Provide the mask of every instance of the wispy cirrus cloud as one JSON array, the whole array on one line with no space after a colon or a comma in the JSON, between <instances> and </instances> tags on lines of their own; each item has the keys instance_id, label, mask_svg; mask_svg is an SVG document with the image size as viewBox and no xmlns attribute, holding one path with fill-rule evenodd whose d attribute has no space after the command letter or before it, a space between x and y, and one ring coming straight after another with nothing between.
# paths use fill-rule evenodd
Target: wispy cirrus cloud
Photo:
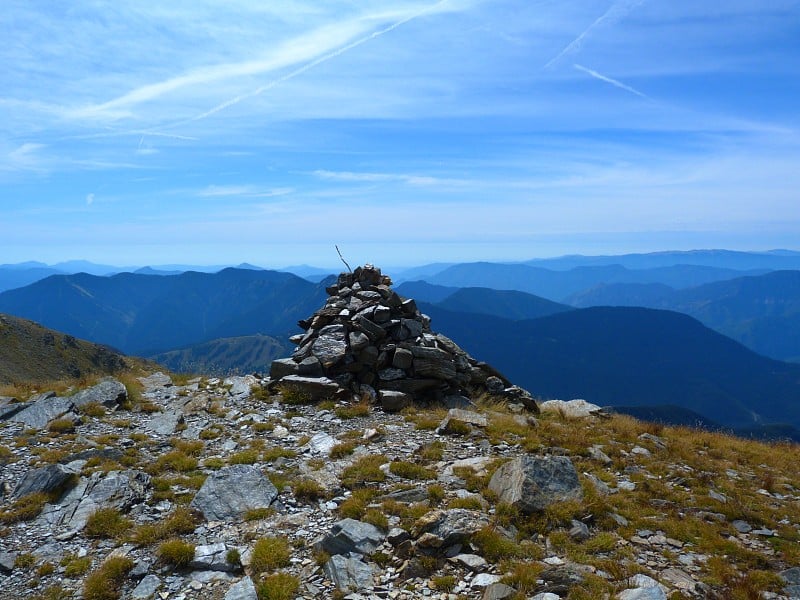
<instances>
[{"instance_id":1,"label":"wispy cirrus cloud","mask_svg":"<svg viewBox=\"0 0 800 600\"><path fill-rule=\"evenodd\" d=\"M612 85L618 88L645 99L652 100L650 97L636 89L619 81L576 63L572 66L578 70L587 74L594 78Z\"/></svg>"},{"instance_id":2,"label":"wispy cirrus cloud","mask_svg":"<svg viewBox=\"0 0 800 600\"><path fill-rule=\"evenodd\" d=\"M463 186L470 185L475 182L466 179L452 178L445 178L432 176L411 174L395 173L361 172L316 170L312 172L315 177L331 181L371 183L384 182L394 182L406 184L413 186Z\"/></svg>"},{"instance_id":3,"label":"wispy cirrus cloud","mask_svg":"<svg viewBox=\"0 0 800 600\"><path fill-rule=\"evenodd\" d=\"M632 10L644 2L646 0L616 0L601 16L597 18L576 37L544 65L544 69L549 69L565 56L576 53L580 50L586 38L596 29L602 26L608 26L623 18Z\"/></svg>"},{"instance_id":4,"label":"wispy cirrus cloud","mask_svg":"<svg viewBox=\"0 0 800 600\"><path fill-rule=\"evenodd\" d=\"M199 191L197 195L203 197L240 197L261 198L283 196L293 193L294 189L290 187L266 188L254 185L210 185Z\"/></svg>"}]
</instances>

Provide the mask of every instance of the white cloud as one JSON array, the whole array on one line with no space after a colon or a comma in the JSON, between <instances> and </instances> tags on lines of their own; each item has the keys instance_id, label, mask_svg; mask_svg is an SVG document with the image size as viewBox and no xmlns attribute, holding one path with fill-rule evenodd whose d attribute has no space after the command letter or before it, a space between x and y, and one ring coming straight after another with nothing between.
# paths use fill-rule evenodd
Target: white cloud
<instances>
[{"instance_id":1,"label":"white cloud","mask_svg":"<svg viewBox=\"0 0 800 600\"><path fill-rule=\"evenodd\" d=\"M94 203L95 198L95 194L93 193L88 193L86 197L86 203L89 207L90 206Z\"/></svg>"},{"instance_id":2,"label":"white cloud","mask_svg":"<svg viewBox=\"0 0 800 600\"><path fill-rule=\"evenodd\" d=\"M584 72L592 77L610 84L621 89L643 98L650 99L647 95L619 81L576 63L572 66L578 70Z\"/></svg>"},{"instance_id":3,"label":"white cloud","mask_svg":"<svg viewBox=\"0 0 800 600\"><path fill-rule=\"evenodd\" d=\"M595 29L603 25L607 26L612 24L621 19L633 9L644 2L644 0L617 0L608 8L606 12L596 19L565 47L545 64L544 68L548 69L556 63L563 57L569 54L577 53L581 49L584 39Z\"/></svg>"},{"instance_id":4,"label":"white cloud","mask_svg":"<svg viewBox=\"0 0 800 600\"><path fill-rule=\"evenodd\" d=\"M435 177L411 174L387 173L314 170L311 174L319 178L329 180L347 182L362 182L366 183L375 182L399 182L414 186L458 186L469 185L475 182L463 179Z\"/></svg>"},{"instance_id":5,"label":"white cloud","mask_svg":"<svg viewBox=\"0 0 800 600\"><path fill-rule=\"evenodd\" d=\"M282 187L269 189L251 185L210 185L197 193L202 197L242 197L261 198L282 196L290 194L294 191L291 187Z\"/></svg>"}]
</instances>

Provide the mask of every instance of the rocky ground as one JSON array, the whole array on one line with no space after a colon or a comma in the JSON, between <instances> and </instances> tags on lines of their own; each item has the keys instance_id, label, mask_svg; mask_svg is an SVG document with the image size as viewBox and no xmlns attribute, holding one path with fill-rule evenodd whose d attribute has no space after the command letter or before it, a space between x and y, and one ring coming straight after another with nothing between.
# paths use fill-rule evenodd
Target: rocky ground
<instances>
[{"instance_id":1,"label":"rocky ground","mask_svg":"<svg viewBox=\"0 0 800 600\"><path fill-rule=\"evenodd\" d=\"M763 445L714 434L648 426L622 416L605 416L586 403L548 404L536 417L521 405L497 401L461 409L407 407L393 414L371 400L306 403L309 399L288 388L271 393L255 377L174 381L155 373L127 387L113 379L68 397L35 396L22 403L0 398L0 598L272 599L315 598L533 598L544 600L563 598L800 598L800 488L797 447Z\"/></svg>"}]
</instances>

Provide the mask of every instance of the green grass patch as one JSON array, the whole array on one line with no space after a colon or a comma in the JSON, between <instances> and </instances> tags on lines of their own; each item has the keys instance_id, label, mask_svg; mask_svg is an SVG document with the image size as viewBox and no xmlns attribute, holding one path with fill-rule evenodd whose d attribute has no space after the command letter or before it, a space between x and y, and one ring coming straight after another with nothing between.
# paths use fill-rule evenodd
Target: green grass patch
<instances>
[{"instance_id":1,"label":"green grass patch","mask_svg":"<svg viewBox=\"0 0 800 600\"><path fill-rule=\"evenodd\" d=\"M88 517L84 531L88 537L99 538L114 538L119 537L132 528L133 524L131 520L123 516L117 509L111 508L100 508L93 513Z\"/></svg>"},{"instance_id":2,"label":"green grass patch","mask_svg":"<svg viewBox=\"0 0 800 600\"><path fill-rule=\"evenodd\" d=\"M412 480L429 480L436 479L437 475L436 472L421 465L405 461L392 461L389 468L391 473L397 476Z\"/></svg>"},{"instance_id":3,"label":"green grass patch","mask_svg":"<svg viewBox=\"0 0 800 600\"><path fill-rule=\"evenodd\" d=\"M273 536L269 536L259 539L255 544L251 554L251 561L250 568L255 573L271 572L283 567L288 566L291 556L291 548L286 538Z\"/></svg>"},{"instance_id":4,"label":"green grass patch","mask_svg":"<svg viewBox=\"0 0 800 600\"><path fill-rule=\"evenodd\" d=\"M296 577L287 573L276 573L266 577L259 581L256 587L257 595L259 600L293 600L300 586L300 580Z\"/></svg>"},{"instance_id":5,"label":"green grass patch","mask_svg":"<svg viewBox=\"0 0 800 600\"><path fill-rule=\"evenodd\" d=\"M114 556L109 558L96 570L86 578L83 588L83 600L117 600L120 596L120 590L128 574L135 564L130 558Z\"/></svg>"},{"instance_id":6,"label":"green grass patch","mask_svg":"<svg viewBox=\"0 0 800 600\"><path fill-rule=\"evenodd\" d=\"M193 560L195 552L195 545L178 538L174 538L161 543L156 553L159 560L163 563L177 568L181 568L186 566Z\"/></svg>"},{"instance_id":7,"label":"green grass patch","mask_svg":"<svg viewBox=\"0 0 800 600\"><path fill-rule=\"evenodd\" d=\"M342 473L342 484L348 488L362 487L368 483L377 482L383 482L386 478L386 474L379 468L388 461L384 455L370 455L361 458L351 465L345 468Z\"/></svg>"}]
</instances>

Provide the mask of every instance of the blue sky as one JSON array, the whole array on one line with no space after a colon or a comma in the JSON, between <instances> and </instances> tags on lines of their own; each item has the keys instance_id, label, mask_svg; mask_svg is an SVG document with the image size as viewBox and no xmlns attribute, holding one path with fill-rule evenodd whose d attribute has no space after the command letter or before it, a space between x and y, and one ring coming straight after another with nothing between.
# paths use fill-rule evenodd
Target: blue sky
<instances>
[{"instance_id":1,"label":"blue sky","mask_svg":"<svg viewBox=\"0 0 800 600\"><path fill-rule=\"evenodd\" d=\"M79 258L114 264L229 263L336 265L335 243L352 263L372 261L385 266L482 259L519 260L543 256L718 247L752 249L800 247L800 1L618 0L421 0L172 2L4 0L0 20L0 138L0 263L33 259L48 262Z\"/></svg>"}]
</instances>

